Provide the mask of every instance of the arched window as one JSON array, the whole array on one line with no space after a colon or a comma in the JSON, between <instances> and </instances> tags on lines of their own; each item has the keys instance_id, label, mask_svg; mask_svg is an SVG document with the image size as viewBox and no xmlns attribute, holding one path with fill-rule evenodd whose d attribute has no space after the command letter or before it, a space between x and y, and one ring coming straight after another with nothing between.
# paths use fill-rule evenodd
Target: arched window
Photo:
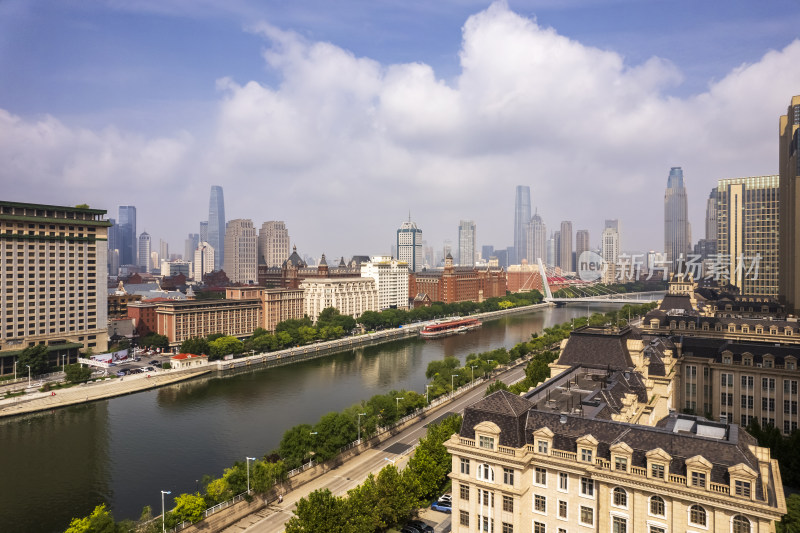
<instances>
[{"instance_id":1,"label":"arched window","mask_svg":"<svg viewBox=\"0 0 800 533\"><path fill-rule=\"evenodd\" d=\"M650 514L657 516L665 516L665 503L663 499L659 496L653 496L650 500Z\"/></svg>"},{"instance_id":2,"label":"arched window","mask_svg":"<svg viewBox=\"0 0 800 533\"><path fill-rule=\"evenodd\" d=\"M751 527L749 519L741 515L735 515L732 520L732 533L750 533Z\"/></svg>"},{"instance_id":3,"label":"arched window","mask_svg":"<svg viewBox=\"0 0 800 533\"><path fill-rule=\"evenodd\" d=\"M478 466L477 479L485 481L494 482L494 472L492 468L488 464L484 463L485 464L479 464Z\"/></svg>"},{"instance_id":4,"label":"arched window","mask_svg":"<svg viewBox=\"0 0 800 533\"><path fill-rule=\"evenodd\" d=\"M706 512L704 508L700 506L695 504L689 508L689 522L692 524L702 526L707 526L707 516Z\"/></svg>"},{"instance_id":5,"label":"arched window","mask_svg":"<svg viewBox=\"0 0 800 533\"><path fill-rule=\"evenodd\" d=\"M620 507L627 507L627 492L623 488L617 487L613 489L613 505Z\"/></svg>"}]
</instances>

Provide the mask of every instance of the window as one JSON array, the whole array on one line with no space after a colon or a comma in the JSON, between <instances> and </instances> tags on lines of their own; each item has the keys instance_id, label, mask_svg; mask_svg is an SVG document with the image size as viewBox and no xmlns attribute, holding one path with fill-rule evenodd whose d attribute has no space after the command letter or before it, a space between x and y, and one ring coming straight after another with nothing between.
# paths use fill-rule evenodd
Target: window
<instances>
[{"instance_id":1,"label":"window","mask_svg":"<svg viewBox=\"0 0 800 533\"><path fill-rule=\"evenodd\" d=\"M592 460L592 450L590 449L585 448L581 448L581 460L585 462L591 462Z\"/></svg>"},{"instance_id":2,"label":"window","mask_svg":"<svg viewBox=\"0 0 800 533\"><path fill-rule=\"evenodd\" d=\"M762 390L766 390L773 391L775 390L775 378L762 378Z\"/></svg>"},{"instance_id":3,"label":"window","mask_svg":"<svg viewBox=\"0 0 800 533\"><path fill-rule=\"evenodd\" d=\"M653 478L664 479L665 475L665 468L663 464L651 464L651 475Z\"/></svg>"},{"instance_id":4,"label":"window","mask_svg":"<svg viewBox=\"0 0 800 533\"><path fill-rule=\"evenodd\" d=\"M480 436L479 439L479 445L481 448L490 449L494 449L494 438L485 436Z\"/></svg>"},{"instance_id":5,"label":"window","mask_svg":"<svg viewBox=\"0 0 800 533\"><path fill-rule=\"evenodd\" d=\"M617 456L615 459L615 470L625 472L627 471L627 458Z\"/></svg>"},{"instance_id":6,"label":"window","mask_svg":"<svg viewBox=\"0 0 800 533\"><path fill-rule=\"evenodd\" d=\"M461 510L460 513L460 525L462 526L469 527L469 512L467 511Z\"/></svg>"},{"instance_id":7,"label":"window","mask_svg":"<svg viewBox=\"0 0 800 533\"><path fill-rule=\"evenodd\" d=\"M465 501L469 501L469 493L470 493L468 485L461 484L460 487L460 499Z\"/></svg>"},{"instance_id":8,"label":"window","mask_svg":"<svg viewBox=\"0 0 800 533\"><path fill-rule=\"evenodd\" d=\"M612 533L627 533L627 521L624 517L612 516Z\"/></svg>"},{"instance_id":9,"label":"window","mask_svg":"<svg viewBox=\"0 0 800 533\"><path fill-rule=\"evenodd\" d=\"M798 382L795 380L784 380L784 394L797 394L798 390ZM788 362L787 364L787 370L788 368Z\"/></svg>"},{"instance_id":10,"label":"window","mask_svg":"<svg viewBox=\"0 0 800 533\"><path fill-rule=\"evenodd\" d=\"M470 474L470 463L469 459L464 458L460 458L460 468L461 474L468 475Z\"/></svg>"},{"instance_id":11,"label":"window","mask_svg":"<svg viewBox=\"0 0 800 533\"><path fill-rule=\"evenodd\" d=\"M489 533L493 533L493 529L494 519L490 519L489 517L478 515L479 529L481 531Z\"/></svg>"},{"instance_id":12,"label":"window","mask_svg":"<svg viewBox=\"0 0 800 533\"><path fill-rule=\"evenodd\" d=\"M649 528L649 533L666 533L666 528L665 528L658 526L650 525Z\"/></svg>"},{"instance_id":13,"label":"window","mask_svg":"<svg viewBox=\"0 0 800 533\"><path fill-rule=\"evenodd\" d=\"M727 373L722 373L720 376L720 385L723 387L733 386L733 374Z\"/></svg>"},{"instance_id":14,"label":"window","mask_svg":"<svg viewBox=\"0 0 800 533\"><path fill-rule=\"evenodd\" d=\"M613 505L619 507L627 507L627 494L625 490L619 487L613 488L613 493L612 497Z\"/></svg>"},{"instance_id":15,"label":"window","mask_svg":"<svg viewBox=\"0 0 800 533\"><path fill-rule=\"evenodd\" d=\"M568 480L569 478L567 473L559 473L559 490L566 491L568 490Z\"/></svg>"},{"instance_id":16,"label":"window","mask_svg":"<svg viewBox=\"0 0 800 533\"><path fill-rule=\"evenodd\" d=\"M747 389L753 389L754 387L754 377L752 376L742 375L741 378L741 384L742 388Z\"/></svg>"},{"instance_id":17,"label":"window","mask_svg":"<svg viewBox=\"0 0 800 533\"><path fill-rule=\"evenodd\" d=\"M706 488L706 474L702 472L693 471L691 474L691 486Z\"/></svg>"},{"instance_id":18,"label":"window","mask_svg":"<svg viewBox=\"0 0 800 533\"><path fill-rule=\"evenodd\" d=\"M689 509L689 522L692 524L705 527L707 524L706 512L705 509L698 505L692 505Z\"/></svg>"},{"instance_id":19,"label":"window","mask_svg":"<svg viewBox=\"0 0 800 533\"><path fill-rule=\"evenodd\" d=\"M559 499L558 516L559 518L566 519L568 518L568 505L566 501L560 500Z\"/></svg>"},{"instance_id":20,"label":"window","mask_svg":"<svg viewBox=\"0 0 800 533\"><path fill-rule=\"evenodd\" d=\"M592 479L586 478L581 478L581 494L587 496L593 496L594 492L594 484Z\"/></svg>"},{"instance_id":21,"label":"window","mask_svg":"<svg viewBox=\"0 0 800 533\"><path fill-rule=\"evenodd\" d=\"M747 518L741 515L735 515L732 520L732 533L750 533L751 529L750 522Z\"/></svg>"},{"instance_id":22,"label":"window","mask_svg":"<svg viewBox=\"0 0 800 533\"><path fill-rule=\"evenodd\" d=\"M494 482L494 471L489 465L484 463L479 465L478 468L477 479L485 481Z\"/></svg>"},{"instance_id":23,"label":"window","mask_svg":"<svg viewBox=\"0 0 800 533\"><path fill-rule=\"evenodd\" d=\"M546 525L543 523L538 522L534 522L534 526L533 533L546 533Z\"/></svg>"},{"instance_id":24,"label":"window","mask_svg":"<svg viewBox=\"0 0 800 533\"><path fill-rule=\"evenodd\" d=\"M739 480L735 480L735 495L747 498L751 498L751 486L750 482Z\"/></svg>"},{"instance_id":25,"label":"window","mask_svg":"<svg viewBox=\"0 0 800 533\"><path fill-rule=\"evenodd\" d=\"M742 395L741 398L741 408L744 409L753 409L754 407L754 397L751 395Z\"/></svg>"},{"instance_id":26,"label":"window","mask_svg":"<svg viewBox=\"0 0 800 533\"><path fill-rule=\"evenodd\" d=\"M514 504L513 497L508 495L503 495L503 511L508 512L513 512Z\"/></svg>"},{"instance_id":27,"label":"window","mask_svg":"<svg viewBox=\"0 0 800 533\"><path fill-rule=\"evenodd\" d=\"M549 442L540 440L539 442L538 440L538 452L542 454L547 454L548 452L548 443Z\"/></svg>"},{"instance_id":28,"label":"window","mask_svg":"<svg viewBox=\"0 0 800 533\"><path fill-rule=\"evenodd\" d=\"M478 498L479 504L485 506L494 507L494 493L486 490L478 489Z\"/></svg>"},{"instance_id":29,"label":"window","mask_svg":"<svg viewBox=\"0 0 800 533\"><path fill-rule=\"evenodd\" d=\"M581 506L580 511L580 523L586 525L593 525L593 509L585 506Z\"/></svg>"},{"instance_id":30,"label":"window","mask_svg":"<svg viewBox=\"0 0 800 533\"><path fill-rule=\"evenodd\" d=\"M650 514L656 516L665 516L665 503L664 499L659 496L653 496L650 500L650 504L649 508L650 510Z\"/></svg>"},{"instance_id":31,"label":"window","mask_svg":"<svg viewBox=\"0 0 800 533\"><path fill-rule=\"evenodd\" d=\"M542 513L546 513L546 497L541 495L534 495L534 511Z\"/></svg>"},{"instance_id":32,"label":"window","mask_svg":"<svg viewBox=\"0 0 800 533\"><path fill-rule=\"evenodd\" d=\"M545 468L537 467L535 469L535 479L534 483L538 485L547 486L547 471Z\"/></svg>"},{"instance_id":33,"label":"window","mask_svg":"<svg viewBox=\"0 0 800 533\"><path fill-rule=\"evenodd\" d=\"M503 522L505 523L502 523L502 533L513 533L513 525L508 523Z\"/></svg>"},{"instance_id":34,"label":"window","mask_svg":"<svg viewBox=\"0 0 800 533\"><path fill-rule=\"evenodd\" d=\"M505 468L503 468L503 476L504 482L505 484L513 486L514 484L514 473L513 469Z\"/></svg>"}]
</instances>

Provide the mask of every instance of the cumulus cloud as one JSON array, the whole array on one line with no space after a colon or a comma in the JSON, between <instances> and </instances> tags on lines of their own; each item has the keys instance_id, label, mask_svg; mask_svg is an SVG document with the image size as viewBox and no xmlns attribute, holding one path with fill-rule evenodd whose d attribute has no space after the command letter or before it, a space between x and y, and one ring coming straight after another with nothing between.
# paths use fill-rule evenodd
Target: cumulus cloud
<instances>
[{"instance_id":1,"label":"cumulus cloud","mask_svg":"<svg viewBox=\"0 0 800 533\"><path fill-rule=\"evenodd\" d=\"M122 177L143 189L158 184L179 199L188 181L197 189L181 204L194 214L177 222L176 236L195 230L196 220L203 220L208 184L224 185L229 218L286 219L293 238L306 253L387 253L396 228L410 209L432 246L455 236L459 219L476 219L480 244L509 245L512 239L514 185L531 185L534 204L552 229L562 220L573 220L575 229L588 228L596 245L604 218L622 218L624 249L659 248L663 233L660 212L669 166L684 166L694 218L700 223L705 199L718 178L777 172L777 119L800 86L800 40L763 56L756 64L743 64L700 94L682 99L669 94L683 79L675 65L658 56L633 66L616 52L586 46L496 3L469 18L463 26L459 75L442 80L431 66L421 63L384 65L325 42L312 42L296 33L265 24L251 28L265 39L264 62L280 81L275 85L225 78L218 80L220 95L213 131L148 138L115 130L91 131L72 129L51 116L29 121L0 112L0 182L23 177L33 184L52 183L108 190Z\"/></svg>"}]
</instances>

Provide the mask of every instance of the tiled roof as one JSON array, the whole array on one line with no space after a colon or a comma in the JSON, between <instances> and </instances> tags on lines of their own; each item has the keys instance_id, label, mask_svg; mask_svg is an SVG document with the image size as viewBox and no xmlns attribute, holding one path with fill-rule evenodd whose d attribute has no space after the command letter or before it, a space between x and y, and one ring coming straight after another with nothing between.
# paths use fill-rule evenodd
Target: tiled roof
<instances>
[{"instance_id":1,"label":"tiled roof","mask_svg":"<svg viewBox=\"0 0 800 533\"><path fill-rule=\"evenodd\" d=\"M601 365L607 366L611 369L624 369L634 367L627 346L627 339L640 339L638 332L627 327L615 332L605 331L598 328L583 327L572 332L566 345L558 361L559 365L571 366L580 364Z\"/></svg>"}]
</instances>

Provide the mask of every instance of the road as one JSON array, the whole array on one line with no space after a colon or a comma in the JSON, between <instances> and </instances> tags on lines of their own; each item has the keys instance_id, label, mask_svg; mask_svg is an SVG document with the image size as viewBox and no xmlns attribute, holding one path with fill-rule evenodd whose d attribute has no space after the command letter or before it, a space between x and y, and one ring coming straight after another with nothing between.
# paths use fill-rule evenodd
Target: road
<instances>
[{"instance_id":1,"label":"road","mask_svg":"<svg viewBox=\"0 0 800 533\"><path fill-rule=\"evenodd\" d=\"M275 502L266 508L243 519L224 530L224 533L279 533L283 531L286 522L292 517L297 501L315 490L327 488L335 495L341 496L364 481L369 473L376 474L391 461L401 468L406 465L409 457L420 438L426 434L428 424L455 413L462 414L465 407L474 403L484 396L486 386L477 386L445 405L432 416L417 421L400 433L388 439L375 449L367 450L338 467L284 495L283 503L279 504ZM508 383L513 383L523 378L526 364L522 364L498 374L496 378Z\"/></svg>"}]
</instances>

